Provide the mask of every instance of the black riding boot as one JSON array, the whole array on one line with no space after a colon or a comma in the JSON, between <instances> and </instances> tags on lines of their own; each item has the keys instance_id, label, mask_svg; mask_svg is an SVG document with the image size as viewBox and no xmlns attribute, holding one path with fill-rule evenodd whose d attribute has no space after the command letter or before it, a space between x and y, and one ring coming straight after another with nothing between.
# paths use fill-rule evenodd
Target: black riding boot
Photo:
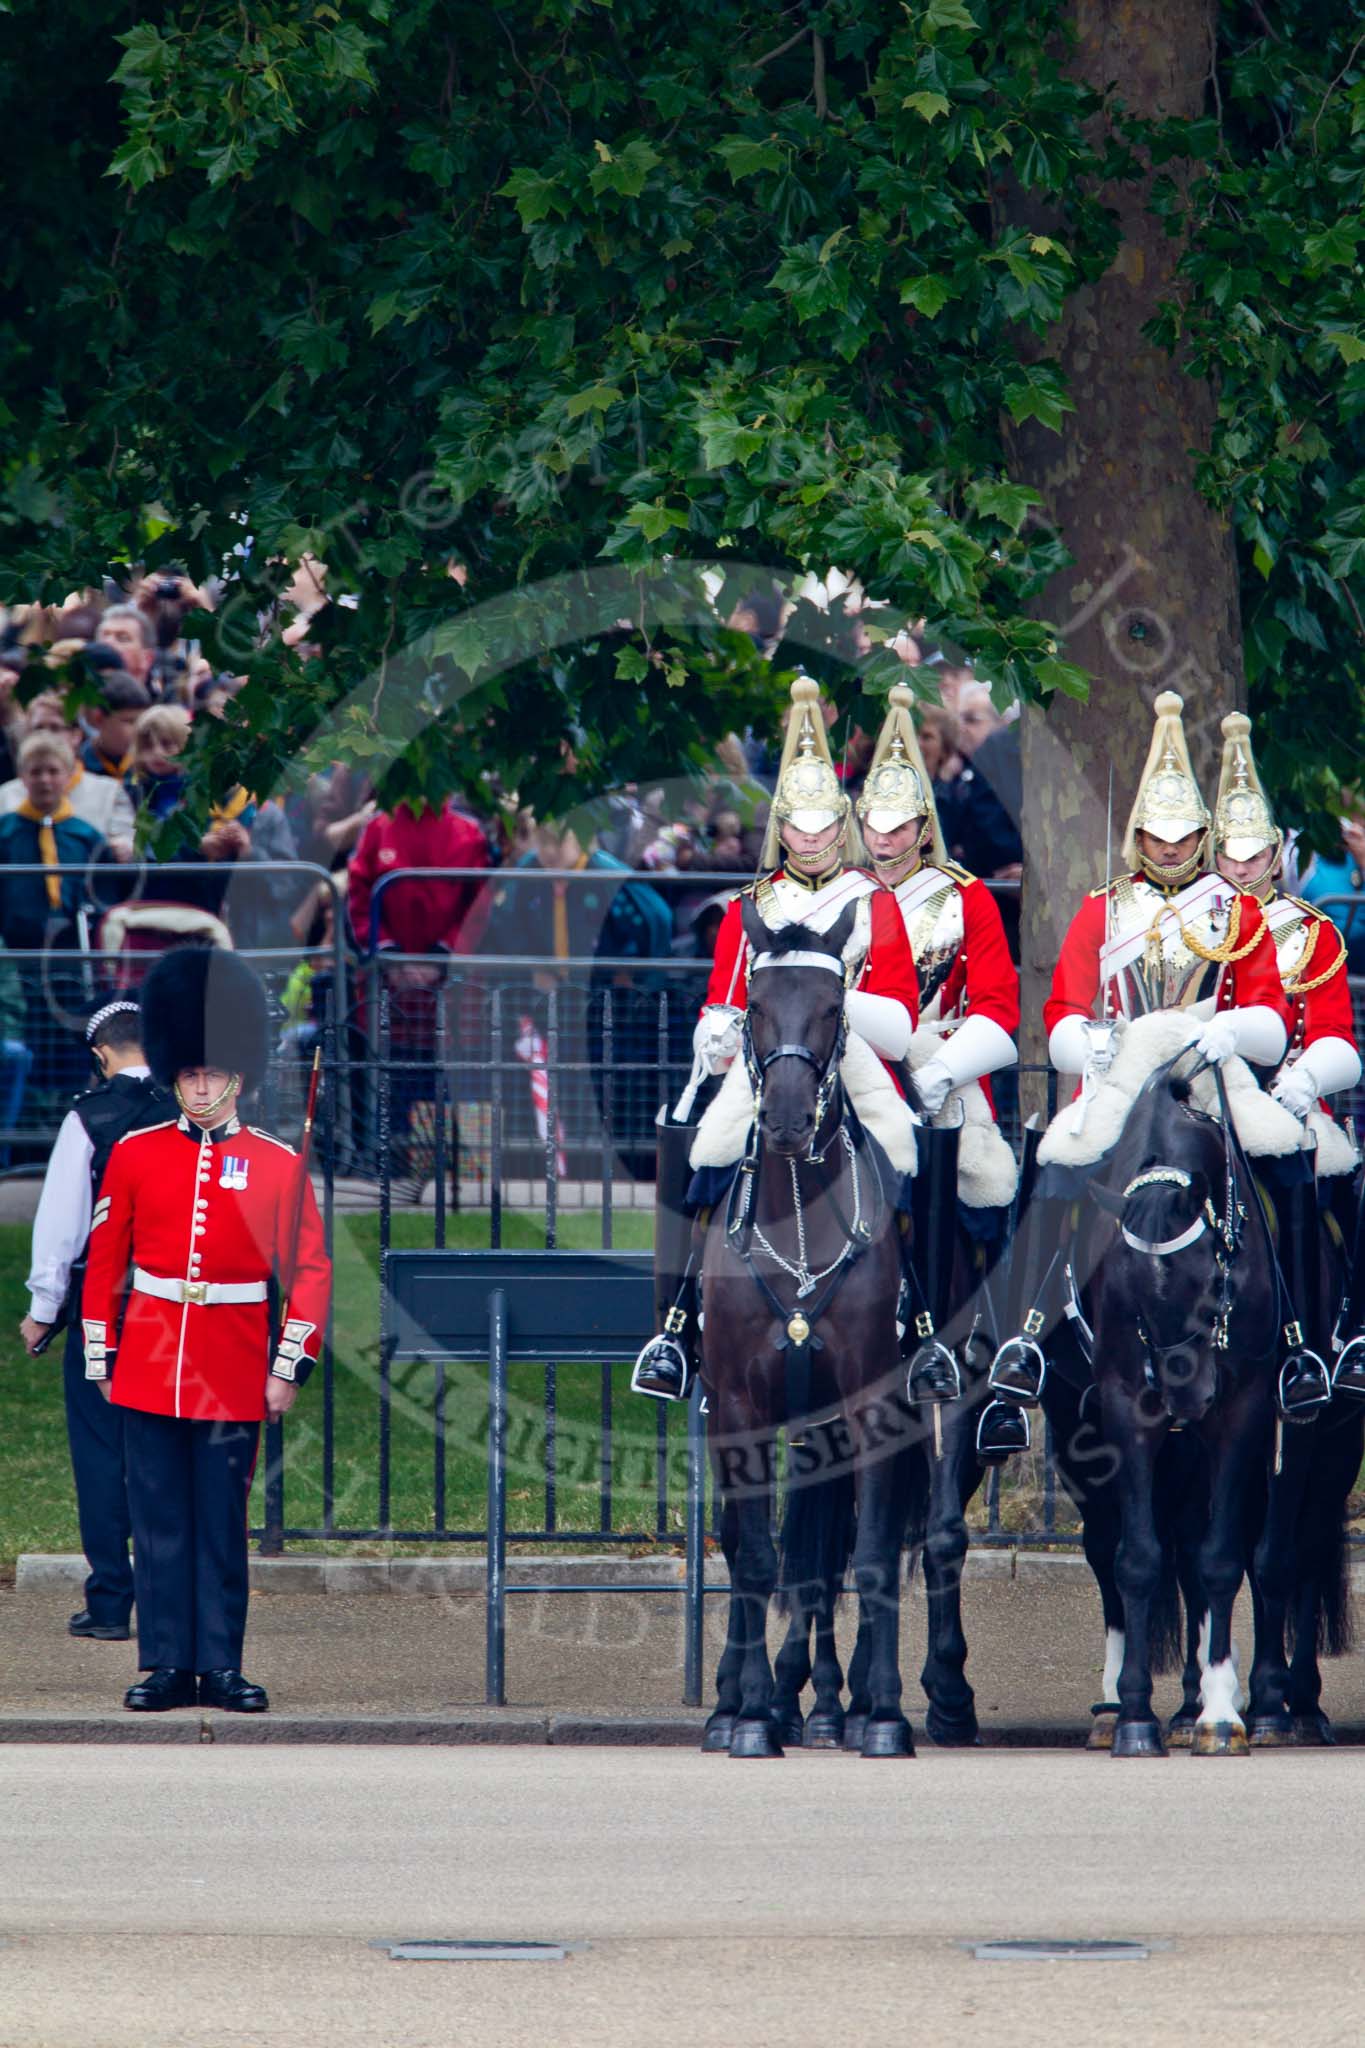
<instances>
[{"instance_id":1,"label":"black riding boot","mask_svg":"<svg viewBox=\"0 0 1365 2048\"><path fill-rule=\"evenodd\" d=\"M1349 1260L1345 1292L1337 1329L1343 1344L1332 1375L1333 1392L1365 1397L1365 1179L1363 1175L1355 1207L1353 1225L1346 1239Z\"/></svg>"},{"instance_id":2,"label":"black riding boot","mask_svg":"<svg viewBox=\"0 0 1365 2048\"><path fill-rule=\"evenodd\" d=\"M1021 1185L1021 1218L1010 1254L1007 1318L1009 1335L997 1350L988 1379L992 1393L1025 1406L1035 1404L1040 1398L1047 1371L1042 1342L1060 1295L1061 1249L1071 1204L1069 1198L1043 1197L1036 1190L1036 1176L1030 1173Z\"/></svg>"},{"instance_id":3,"label":"black riding boot","mask_svg":"<svg viewBox=\"0 0 1365 2048\"><path fill-rule=\"evenodd\" d=\"M654 1291L657 1334L642 1348L632 1373L631 1391L665 1400L683 1400L688 1396L695 1371L699 1292L697 1269L700 1260L693 1253L694 1220L685 1202L690 1176L688 1157L696 1126L671 1123L666 1109L661 1109L656 1124L657 1138Z\"/></svg>"},{"instance_id":4,"label":"black riding boot","mask_svg":"<svg viewBox=\"0 0 1365 2048\"><path fill-rule=\"evenodd\" d=\"M1331 1400L1332 1386L1326 1365L1312 1345L1324 1326L1321 1278L1320 1224L1315 1181L1310 1178L1281 1189L1278 1205L1281 1229L1280 1265L1290 1298L1283 1330L1283 1349L1278 1381L1278 1406L1286 1422L1308 1422Z\"/></svg>"},{"instance_id":5,"label":"black riding boot","mask_svg":"<svg viewBox=\"0 0 1365 2048\"><path fill-rule=\"evenodd\" d=\"M940 1338L952 1310L951 1289L957 1229L957 1180L959 1131L924 1126L916 1133L918 1158L911 1208L912 1232L902 1236L902 1258L910 1309L907 1343L914 1339L907 1374L907 1397L913 1402L951 1402L962 1393L961 1369L954 1353Z\"/></svg>"}]
</instances>

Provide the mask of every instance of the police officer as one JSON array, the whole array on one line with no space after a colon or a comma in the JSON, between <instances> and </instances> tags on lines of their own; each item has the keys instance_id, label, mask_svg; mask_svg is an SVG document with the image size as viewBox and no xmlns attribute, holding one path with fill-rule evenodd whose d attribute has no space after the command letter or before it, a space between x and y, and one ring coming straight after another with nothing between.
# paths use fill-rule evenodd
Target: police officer
<instances>
[{"instance_id":1,"label":"police officer","mask_svg":"<svg viewBox=\"0 0 1365 2048\"><path fill-rule=\"evenodd\" d=\"M64 1120L50 1158L34 1223L28 1309L19 1330L30 1356L45 1348L59 1328L67 1329L63 1366L66 1415L82 1546L90 1570L85 1582L85 1606L69 1619L69 1632L74 1636L113 1641L128 1640L133 1578L128 1556L129 1520L125 1483L122 1418L86 1379L78 1308L93 1205L113 1146L125 1132L165 1119L169 1098L152 1082L142 1049L140 1010L136 1001L121 1000L106 1004L88 1020L84 1037L101 1076L100 1084L80 1097Z\"/></svg>"},{"instance_id":2,"label":"police officer","mask_svg":"<svg viewBox=\"0 0 1365 2048\"><path fill-rule=\"evenodd\" d=\"M177 1114L116 1144L94 1211L82 1310L87 1374L123 1412L142 1679L127 1692L124 1705L137 1712L198 1704L258 1713L269 1705L264 1691L240 1671L248 1595L247 1505L262 1419L285 1414L318 1354L330 1294L330 1264L312 1191L291 1146L239 1119L238 1104L263 1078L269 1044L265 993L251 968L232 953L195 947L172 951L157 961L142 992L144 1042L152 1075L174 1093ZM282 1328L272 1340L268 1293L273 1279L285 1303ZM131 1283L121 1324L117 1321L120 1289L131 1264Z\"/></svg>"}]
</instances>

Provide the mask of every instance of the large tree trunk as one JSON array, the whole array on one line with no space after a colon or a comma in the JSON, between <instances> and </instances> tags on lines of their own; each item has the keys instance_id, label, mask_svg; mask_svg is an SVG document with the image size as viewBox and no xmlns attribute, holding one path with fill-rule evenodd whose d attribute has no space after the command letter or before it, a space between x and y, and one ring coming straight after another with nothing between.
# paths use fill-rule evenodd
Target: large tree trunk
<instances>
[{"instance_id":1,"label":"large tree trunk","mask_svg":"<svg viewBox=\"0 0 1365 2048\"><path fill-rule=\"evenodd\" d=\"M1052 579L1037 609L1063 626L1065 656L1093 676L1088 704L1056 697L1045 710L1025 713L1022 736L1026 876L1021 934L1027 1060L1041 1058L1041 1008L1062 936L1086 891L1104 880L1106 803L1112 764L1115 855L1150 736L1152 700L1160 689L1182 694L1194 763L1211 801L1221 743L1218 721L1239 702L1242 676L1237 574L1231 530L1195 491L1192 453L1209 447L1215 393L1144 336L1141 329L1176 290L1174 271L1182 248L1147 211L1147 181L1115 186L1103 195L1122 223L1115 262L1098 283L1075 294L1047 346L1063 365L1076 408L1057 435L1032 422L1013 432L1013 473L1042 492L1044 516L1057 527L1076 564ZM1216 12L1215 0L1073 0L1068 13L1078 39L1068 69L1097 90L1114 84L1130 112L1143 117L1198 116L1203 110ZM1022 195L1010 213L1033 224Z\"/></svg>"}]
</instances>

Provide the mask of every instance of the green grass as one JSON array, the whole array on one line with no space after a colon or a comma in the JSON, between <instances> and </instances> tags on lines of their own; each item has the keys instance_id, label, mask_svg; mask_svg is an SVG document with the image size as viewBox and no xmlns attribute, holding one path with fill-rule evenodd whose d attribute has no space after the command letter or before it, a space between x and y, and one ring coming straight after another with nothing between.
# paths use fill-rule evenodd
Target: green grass
<instances>
[{"instance_id":1,"label":"green grass","mask_svg":"<svg viewBox=\"0 0 1365 2048\"><path fill-rule=\"evenodd\" d=\"M79 1548L63 1414L59 1345L42 1359L28 1359L16 1334L26 1303L29 1228L6 1224L0 1234L0 1573L9 1573L19 1551ZM371 1215L336 1219L334 1520L337 1526L374 1529L379 1515L379 1219ZM629 1366L612 1368L612 1528L654 1533L658 1417L665 1414L669 1461L668 1540L682 1538L684 1415L628 1394ZM570 1538L599 1533L602 1368L567 1364L557 1371L556 1400L558 1491L556 1527ZM391 1527L420 1532L433 1530L435 1366L395 1367L392 1392ZM446 1366L446 1526L478 1531L486 1520L486 1366ZM516 1364L510 1369L509 1532L546 1527L544 1476L545 1372L539 1365ZM323 1409L321 1376L315 1373L286 1425L285 1501L289 1526L320 1526L323 1512ZM563 1249L600 1245L600 1213L566 1213L558 1237ZM455 1248L482 1248L488 1241L487 1215L451 1216L446 1241ZM620 1249L647 1249L652 1241L652 1218L627 1211L616 1218L614 1237ZM394 1244L414 1248L432 1243L431 1216L399 1213L394 1219ZM507 1215L503 1241L510 1247L539 1248L544 1233L534 1216ZM251 1511L258 1524L263 1514L259 1482ZM389 1546L368 1542L362 1550L381 1555Z\"/></svg>"}]
</instances>

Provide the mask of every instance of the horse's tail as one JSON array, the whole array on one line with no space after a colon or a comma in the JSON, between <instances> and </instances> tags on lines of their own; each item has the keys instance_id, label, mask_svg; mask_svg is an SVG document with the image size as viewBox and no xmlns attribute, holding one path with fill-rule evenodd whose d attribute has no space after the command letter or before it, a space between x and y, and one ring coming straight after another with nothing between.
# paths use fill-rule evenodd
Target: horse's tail
<instances>
[{"instance_id":1,"label":"horse's tail","mask_svg":"<svg viewBox=\"0 0 1365 2048\"><path fill-rule=\"evenodd\" d=\"M1333 1525L1319 1583L1319 1604L1317 1638L1317 1649L1320 1656L1337 1658L1350 1654L1356 1646L1352 1597L1350 1563L1344 1517Z\"/></svg>"},{"instance_id":2,"label":"horse's tail","mask_svg":"<svg viewBox=\"0 0 1365 2048\"><path fill-rule=\"evenodd\" d=\"M830 1472L794 1477L789 1462L788 1483L780 1539L780 1561L777 1597L780 1612L789 1613L800 1594L809 1602L825 1583L840 1589L853 1551L856 1529L856 1497L852 1464L842 1460Z\"/></svg>"},{"instance_id":3,"label":"horse's tail","mask_svg":"<svg viewBox=\"0 0 1365 2048\"><path fill-rule=\"evenodd\" d=\"M1182 1668L1184 1659L1183 1617L1177 1576L1174 1545L1163 1541L1160 1578L1151 1606L1149 1622L1149 1660L1153 1673L1159 1674Z\"/></svg>"},{"instance_id":4,"label":"horse's tail","mask_svg":"<svg viewBox=\"0 0 1365 2048\"><path fill-rule=\"evenodd\" d=\"M1315 1651L1319 1657L1337 1658L1350 1654L1356 1646L1350 1578L1350 1563L1344 1513L1332 1512L1329 1504L1327 1512L1319 1512L1303 1573L1314 1593ZM1295 1605L1291 1603L1289 1613L1289 1637L1293 1645Z\"/></svg>"}]
</instances>

